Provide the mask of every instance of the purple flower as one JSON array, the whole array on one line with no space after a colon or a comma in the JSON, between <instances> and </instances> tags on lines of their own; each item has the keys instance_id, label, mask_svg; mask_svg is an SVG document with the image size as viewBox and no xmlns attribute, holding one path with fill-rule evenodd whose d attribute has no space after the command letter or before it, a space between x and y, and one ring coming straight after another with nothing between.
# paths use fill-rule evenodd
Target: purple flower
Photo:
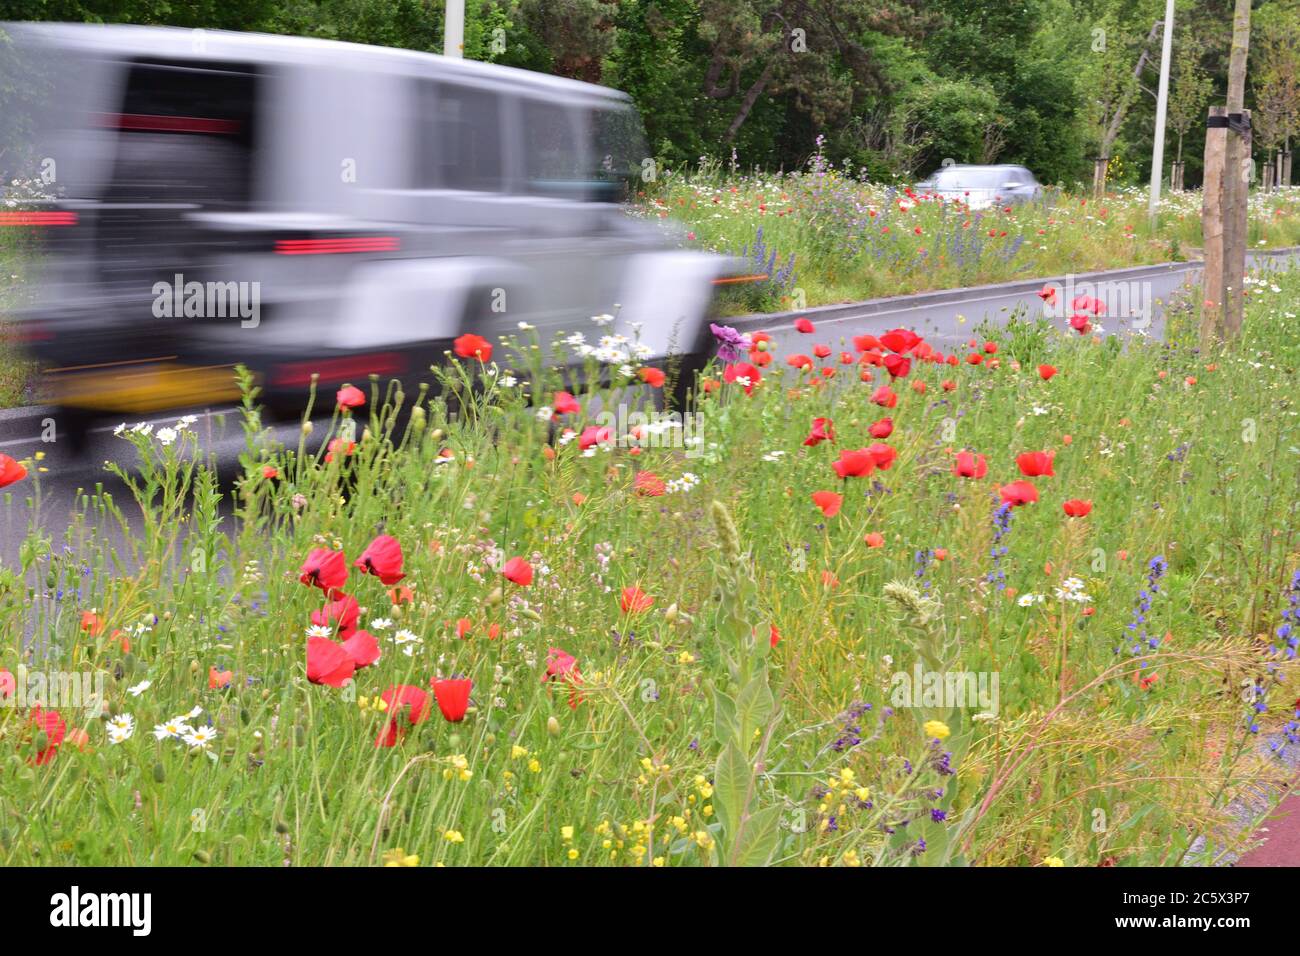
<instances>
[{"instance_id":1,"label":"purple flower","mask_svg":"<svg viewBox=\"0 0 1300 956\"><path fill-rule=\"evenodd\" d=\"M718 341L718 356L723 362L731 363L739 361L743 352L748 351L752 344L750 337L729 326L718 325L711 322L710 327L712 333Z\"/></svg>"}]
</instances>

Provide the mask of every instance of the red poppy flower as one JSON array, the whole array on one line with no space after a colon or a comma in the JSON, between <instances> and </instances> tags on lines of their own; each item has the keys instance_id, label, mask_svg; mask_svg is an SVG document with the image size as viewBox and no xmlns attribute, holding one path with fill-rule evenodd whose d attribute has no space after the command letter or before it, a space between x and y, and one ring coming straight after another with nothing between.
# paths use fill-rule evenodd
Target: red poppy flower
<instances>
[{"instance_id":1,"label":"red poppy flower","mask_svg":"<svg viewBox=\"0 0 1300 956\"><path fill-rule=\"evenodd\" d=\"M900 328L889 331L880 337L881 345L893 352L902 353L909 351L922 341L919 335L909 330Z\"/></svg>"},{"instance_id":2,"label":"red poppy flower","mask_svg":"<svg viewBox=\"0 0 1300 956\"><path fill-rule=\"evenodd\" d=\"M940 383L944 391L949 392L955 390L957 387L957 382L950 380L945 380Z\"/></svg>"},{"instance_id":3,"label":"red poppy flower","mask_svg":"<svg viewBox=\"0 0 1300 956\"><path fill-rule=\"evenodd\" d=\"M893 428L892 418L885 417L872 424L869 428L869 433L873 438L882 439L888 438L892 434Z\"/></svg>"},{"instance_id":4,"label":"red poppy flower","mask_svg":"<svg viewBox=\"0 0 1300 956\"><path fill-rule=\"evenodd\" d=\"M1045 285L1043 289L1036 294L1040 297L1046 305L1054 305L1057 297L1057 291L1055 287L1050 285Z\"/></svg>"},{"instance_id":5,"label":"red poppy flower","mask_svg":"<svg viewBox=\"0 0 1300 956\"><path fill-rule=\"evenodd\" d=\"M546 673L542 680L543 684L558 677L565 678L578 674L576 658L559 648L552 647L548 649Z\"/></svg>"},{"instance_id":6,"label":"red poppy flower","mask_svg":"<svg viewBox=\"0 0 1300 956\"><path fill-rule=\"evenodd\" d=\"M457 637L462 640L469 634L472 629L473 625L472 621L468 618L461 617L457 620L456 627Z\"/></svg>"},{"instance_id":7,"label":"red poppy flower","mask_svg":"<svg viewBox=\"0 0 1300 956\"><path fill-rule=\"evenodd\" d=\"M25 467L8 455L0 454L0 489L24 479L28 473Z\"/></svg>"},{"instance_id":8,"label":"red poppy flower","mask_svg":"<svg viewBox=\"0 0 1300 956\"><path fill-rule=\"evenodd\" d=\"M813 323L805 318L801 317L795 320L793 324L795 329L799 332L805 334L811 334L815 332L815 327Z\"/></svg>"},{"instance_id":9,"label":"red poppy flower","mask_svg":"<svg viewBox=\"0 0 1300 956\"><path fill-rule=\"evenodd\" d=\"M361 390L351 385L346 385L337 391L336 396L336 400L339 407L344 408L353 408L361 406L365 404L365 395Z\"/></svg>"},{"instance_id":10,"label":"red poppy flower","mask_svg":"<svg viewBox=\"0 0 1300 956\"><path fill-rule=\"evenodd\" d=\"M814 364L811 358L805 355L796 353L787 356L786 361L788 365L797 369L804 370L812 368Z\"/></svg>"},{"instance_id":11,"label":"red poppy flower","mask_svg":"<svg viewBox=\"0 0 1300 956\"><path fill-rule=\"evenodd\" d=\"M874 460L876 467L882 470L888 470L894 462L897 456L897 451L885 443L873 443L867 450Z\"/></svg>"},{"instance_id":12,"label":"red poppy flower","mask_svg":"<svg viewBox=\"0 0 1300 956\"><path fill-rule=\"evenodd\" d=\"M1063 502L1063 509L1066 515L1073 518L1085 516L1090 513L1092 506L1091 500L1072 499Z\"/></svg>"},{"instance_id":13,"label":"red poppy flower","mask_svg":"<svg viewBox=\"0 0 1300 956\"><path fill-rule=\"evenodd\" d=\"M518 586L525 587L531 584L534 574L534 570L529 562L521 557L514 557L506 561L502 569L502 573L505 578Z\"/></svg>"},{"instance_id":14,"label":"red poppy flower","mask_svg":"<svg viewBox=\"0 0 1300 956\"><path fill-rule=\"evenodd\" d=\"M897 394L887 386L882 385L874 391L871 397L871 402L885 408L892 408L896 407L898 400Z\"/></svg>"},{"instance_id":15,"label":"red poppy flower","mask_svg":"<svg viewBox=\"0 0 1300 956\"><path fill-rule=\"evenodd\" d=\"M883 346L879 339L872 335L854 336L852 340L855 350L861 352L865 352L869 350L880 350Z\"/></svg>"},{"instance_id":16,"label":"red poppy flower","mask_svg":"<svg viewBox=\"0 0 1300 956\"><path fill-rule=\"evenodd\" d=\"M335 438L328 443L325 458L326 463L334 461L336 454L341 453L345 457L349 457L354 453L356 446L355 441L348 441L341 438Z\"/></svg>"},{"instance_id":17,"label":"red poppy flower","mask_svg":"<svg viewBox=\"0 0 1300 956\"><path fill-rule=\"evenodd\" d=\"M979 353L969 353L966 359L967 363L975 366L980 365L983 361L983 355Z\"/></svg>"},{"instance_id":18,"label":"red poppy flower","mask_svg":"<svg viewBox=\"0 0 1300 956\"><path fill-rule=\"evenodd\" d=\"M880 351L872 350L864 351L859 360L862 365L883 366L883 355Z\"/></svg>"},{"instance_id":19,"label":"red poppy flower","mask_svg":"<svg viewBox=\"0 0 1300 956\"><path fill-rule=\"evenodd\" d=\"M343 649L353 661L357 669L369 666L377 662L382 655L376 638L368 632L363 630L358 630L343 642Z\"/></svg>"},{"instance_id":20,"label":"red poppy flower","mask_svg":"<svg viewBox=\"0 0 1300 956\"><path fill-rule=\"evenodd\" d=\"M818 358L825 359L831 354L831 350L830 346L823 344L814 345L813 352Z\"/></svg>"},{"instance_id":21,"label":"red poppy flower","mask_svg":"<svg viewBox=\"0 0 1300 956\"><path fill-rule=\"evenodd\" d=\"M582 683L582 678L575 657L558 648L552 647L548 649L546 674L542 677L542 683L558 680L568 684L570 688L569 707L574 710L582 699L577 689Z\"/></svg>"},{"instance_id":22,"label":"red poppy flower","mask_svg":"<svg viewBox=\"0 0 1300 956\"><path fill-rule=\"evenodd\" d=\"M635 614L647 611L654 604L654 599L635 586L630 586L622 589L620 597L620 607L624 614Z\"/></svg>"},{"instance_id":23,"label":"red poppy flower","mask_svg":"<svg viewBox=\"0 0 1300 956\"><path fill-rule=\"evenodd\" d=\"M655 388L659 388L664 385L666 377L664 372L657 368L649 367L645 367L638 370L638 375L643 382Z\"/></svg>"},{"instance_id":24,"label":"red poppy flower","mask_svg":"<svg viewBox=\"0 0 1300 956\"><path fill-rule=\"evenodd\" d=\"M770 624L770 647L775 648L781 640L781 636L775 624Z\"/></svg>"},{"instance_id":25,"label":"red poppy flower","mask_svg":"<svg viewBox=\"0 0 1300 956\"><path fill-rule=\"evenodd\" d=\"M420 688L405 684L389 686L379 697L387 704L387 712L390 718L384 730L382 730L376 740L376 747L391 747L396 745L405 735L409 728L422 722L428 717L428 695Z\"/></svg>"},{"instance_id":26,"label":"red poppy flower","mask_svg":"<svg viewBox=\"0 0 1300 956\"><path fill-rule=\"evenodd\" d=\"M492 344L482 337L475 334L466 333L460 336L454 340L453 346L455 354L463 359L476 358L485 363L491 360L493 349Z\"/></svg>"},{"instance_id":27,"label":"red poppy flower","mask_svg":"<svg viewBox=\"0 0 1300 956\"><path fill-rule=\"evenodd\" d=\"M810 433L803 443L806 446L815 446L823 441L835 441L835 436L832 418L819 417L814 419Z\"/></svg>"},{"instance_id":28,"label":"red poppy flower","mask_svg":"<svg viewBox=\"0 0 1300 956\"><path fill-rule=\"evenodd\" d=\"M945 548L936 548L933 553L936 560L943 561L947 559L948 555L948 550Z\"/></svg>"},{"instance_id":29,"label":"red poppy flower","mask_svg":"<svg viewBox=\"0 0 1300 956\"><path fill-rule=\"evenodd\" d=\"M613 434L611 428L604 426L586 426L578 438L579 449L585 451L593 446L613 443Z\"/></svg>"},{"instance_id":30,"label":"red poppy flower","mask_svg":"<svg viewBox=\"0 0 1300 956\"><path fill-rule=\"evenodd\" d=\"M6 669L0 667L0 699L12 697L16 692L16 681L13 674Z\"/></svg>"},{"instance_id":31,"label":"red poppy flower","mask_svg":"<svg viewBox=\"0 0 1300 956\"><path fill-rule=\"evenodd\" d=\"M1038 371L1042 380L1047 381L1057 374L1058 370L1054 366L1046 364L1038 365Z\"/></svg>"},{"instance_id":32,"label":"red poppy flower","mask_svg":"<svg viewBox=\"0 0 1300 956\"><path fill-rule=\"evenodd\" d=\"M231 683L233 679L233 672L228 670L224 671L220 671L214 666L210 666L209 675L209 689L222 689L228 687Z\"/></svg>"},{"instance_id":33,"label":"red poppy flower","mask_svg":"<svg viewBox=\"0 0 1300 956\"><path fill-rule=\"evenodd\" d=\"M832 462L832 467L837 475L842 479L846 479L850 477L863 477L868 475L876 468L876 457L869 448L862 448L855 450L842 450L838 461Z\"/></svg>"},{"instance_id":34,"label":"red poppy flower","mask_svg":"<svg viewBox=\"0 0 1300 956\"><path fill-rule=\"evenodd\" d=\"M82 613L80 621L80 626L81 630L92 635L97 635L101 633L103 629L103 622L94 611L88 610Z\"/></svg>"},{"instance_id":35,"label":"red poppy flower","mask_svg":"<svg viewBox=\"0 0 1300 956\"><path fill-rule=\"evenodd\" d=\"M1002 501L1015 507L1038 501L1038 493L1033 483L1023 480L1018 480L999 488Z\"/></svg>"},{"instance_id":36,"label":"red poppy flower","mask_svg":"<svg viewBox=\"0 0 1300 956\"><path fill-rule=\"evenodd\" d=\"M886 369L893 378L905 377L909 374L911 366L911 360L900 355L891 353L883 357L883 364Z\"/></svg>"},{"instance_id":37,"label":"red poppy flower","mask_svg":"<svg viewBox=\"0 0 1300 956\"><path fill-rule=\"evenodd\" d=\"M306 655L307 677L310 682L341 688L352 676L356 668L355 662L339 643L323 637L309 637L307 641Z\"/></svg>"},{"instance_id":38,"label":"red poppy flower","mask_svg":"<svg viewBox=\"0 0 1300 956\"><path fill-rule=\"evenodd\" d=\"M834 517L842 508L843 495L828 491L819 491L812 493L811 498L813 502L823 513L827 517Z\"/></svg>"},{"instance_id":39,"label":"red poppy flower","mask_svg":"<svg viewBox=\"0 0 1300 956\"><path fill-rule=\"evenodd\" d=\"M1105 303L1098 298L1082 295L1074 298L1071 302L1071 308L1076 312L1090 312L1094 315L1100 316L1105 313Z\"/></svg>"},{"instance_id":40,"label":"red poppy flower","mask_svg":"<svg viewBox=\"0 0 1300 956\"><path fill-rule=\"evenodd\" d=\"M954 476L977 479L984 477L987 473L988 468L985 456L963 451L956 454L953 470Z\"/></svg>"},{"instance_id":41,"label":"red poppy flower","mask_svg":"<svg viewBox=\"0 0 1300 956\"><path fill-rule=\"evenodd\" d=\"M750 363L736 363L725 366L723 379L729 384L743 378L746 382L744 388L747 395L751 395L753 390L762 380L761 372Z\"/></svg>"},{"instance_id":42,"label":"red poppy flower","mask_svg":"<svg viewBox=\"0 0 1300 956\"><path fill-rule=\"evenodd\" d=\"M1018 455L1016 461L1020 470L1025 477L1055 476L1053 466L1054 452L1029 452Z\"/></svg>"},{"instance_id":43,"label":"red poppy flower","mask_svg":"<svg viewBox=\"0 0 1300 956\"><path fill-rule=\"evenodd\" d=\"M983 351L987 354L995 354L998 350L997 343L990 341L986 341L983 346Z\"/></svg>"},{"instance_id":44,"label":"red poppy flower","mask_svg":"<svg viewBox=\"0 0 1300 956\"><path fill-rule=\"evenodd\" d=\"M42 765L52 761L59 747L64 741L67 731L65 722L57 711L43 709L39 705L34 707L28 722L35 727L35 735L44 734L43 748L36 752L32 762L37 765Z\"/></svg>"},{"instance_id":45,"label":"red poppy flower","mask_svg":"<svg viewBox=\"0 0 1300 956\"><path fill-rule=\"evenodd\" d=\"M450 722L462 722L468 707L472 685L472 681L468 679L432 679L431 684L435 698L444 718Z\"/></svg>"},{"instance_id":46,"label":"red poppy flower","mask_svg":"<svg viewBox=\"0 0 1300 956\"><path fill-rule=\"evenodd\" d=\"M271 479L279 478L279 472L277 468L271 465L263 466L262 473L263 478L270 480Z\"/></svg>"},{"instance_id":47,"label":"red poppy flower","mask_svg":"<svg viewBox=\"0 0 1300 956\"><path fill-rule=\"evenodd\" d=\"M1086 335L1092 328L1087 316L1083 314L1075 314L1070 317L1069 322L1072 328L1081 335Z\"/></svg>"},{"instance_id":48,"label":"red poppy flower","mask_svg":"<svg viewBox=\"0 0 1300 956\"><path fill-rule=\"evenodd\" d=\"M869 532L864 539L865 543L871 548L878 548L883 546L885 542L884 536L878 532Z\"/></svg>"},{"instance_id":49,"label":"red poppy flower","mask_svg":"<svg viewBox=\"0 0 1300 956\"><path fill-rule=\"evenodd\" d=\"M378 535L352 565L379 578L384 585L390 586L406 577L402 571L403 555L399 542L391 535Z\"/></svg>"},{"instance_id":50,"label":"red poppy flower","mask_svg":"<svg viewBox=\"0 0 1300 956\"><path fill-rule=\"evenodd\" d=\"M564 391L555 392L553 403L553 407L555 414L581 414L581 405L572 394Z\"/></svg>"},{"instance_id":51,"label":"red poppy flower","mask_svg":"<svg viewBox=\"0 0 1300 956\"><path fill-rule=\"evenodd\" d=\"M323 627L336 627L339 637L346 639L355 628L360 612L359 603L353 596L338 593L335 600L328 602L324 608L311 614L311 623Z\"/></svg>"},{"instance_id":52,"label":"red poppy flower","mask_svg":"<svg viewBox=\"0 0 1300 956\"><path fill-rule=\"evenodd\" d=\"M637 473L634 479L634 490L637 495L645 497L656 497L664 495L666 491L666 484L663 479L653 473L646 471L642 471Z\"/></svg>"}]
</instances>

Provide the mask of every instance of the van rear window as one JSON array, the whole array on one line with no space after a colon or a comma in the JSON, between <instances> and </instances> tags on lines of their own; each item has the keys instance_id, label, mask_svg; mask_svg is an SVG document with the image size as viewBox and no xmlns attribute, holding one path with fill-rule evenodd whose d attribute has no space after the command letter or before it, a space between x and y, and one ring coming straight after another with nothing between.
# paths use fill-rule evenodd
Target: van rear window
<instances>
[{"instance_id":1,"label":"van rear window","mask_svg":"<svg viewBox=\"0 0 1300 956\"><path fill-rule=\"evenodd\" d=\"M97 117L101 126L121 131L107 197L122 202L152 202L185 201L226 208L244 207L251 199L258 77L247 65L200 62L138 60L130 64L119 111Z\"/></svg>"}]
</instances>

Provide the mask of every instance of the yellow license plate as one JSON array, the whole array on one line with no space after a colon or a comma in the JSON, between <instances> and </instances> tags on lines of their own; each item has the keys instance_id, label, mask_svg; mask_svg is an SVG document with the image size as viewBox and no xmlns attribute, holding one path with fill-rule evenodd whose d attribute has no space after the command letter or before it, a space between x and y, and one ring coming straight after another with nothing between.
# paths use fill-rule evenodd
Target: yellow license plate
<instances>
[{"instance_id":1,"label":"yellow license plate","mask_svg":"<svg viewBox=\"0 0 1300 956\"><path fill-rule=\"evenodd\" d=\"M147 412L206 405L238 399L240 395L232 365L193 367L170 362L126 364L95 368L72 368L51 370L44 377L49 401L60 406L115 412Z\"/></svg>"}]
</instances>

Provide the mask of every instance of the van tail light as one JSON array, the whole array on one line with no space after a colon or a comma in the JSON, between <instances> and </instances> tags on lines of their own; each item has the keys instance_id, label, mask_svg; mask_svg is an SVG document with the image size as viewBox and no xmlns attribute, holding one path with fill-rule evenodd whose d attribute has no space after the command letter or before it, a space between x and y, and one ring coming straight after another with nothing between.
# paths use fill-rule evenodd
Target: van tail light
<instances>
[{"instance_id":1,"label":"van tail light","mask_svg":"<svg viewBox=\"0 0 1300 956\"><path fill-rule=\"evenodd\" d=\"M370 237L351 237L281 240L275 242L274 252L279 255L324 255L398 251L400 247L399 238L390 236L372 236Z\"/></svg>"},{"instance_id":2,"label":"van tail light","mask_svg":"<svg viewBox=\"0 0 1300 956\"><path fill-rule=\"evenodd\" d=\"M407 364L402 356L396 353L375 353L312 361L304 361L277 365L269 377L270 384L277 387L304 386L310 384L314 376L319 376L319 381L328 384L352 379L364 381L370 374L385 375L401 374L407 370Z\"/></svg>"},{"instance_id":3,"label":"van tail light","mask_svg":"<svg viewBox=\"0 0 1300 956\"><path fill-rule=\"evenodd\" d=\"M767 281L770 277L766 274L750 274L752 275L737 276L717 278L713 280L713 285L722 285L748 283Z\"/></svg>"},{"instance_id":4,"label":"van tail light","mask_svg":"<svg viewBox=\"0 0 1300 956\"><path fill-rule=\"evenodd\" d=\"M13 227L76 226L79 216L74 212L48 211L43 212L29 211L5 211L0 213L0 227L8 226Z\"/></svg>"},{"instance_id":5,"label":"van tail light","mask_svg":"<svg viewBox=\"0 0 1300 956\"><path fill-rule=\"evenodd\" d=\"M170 132L227 135L232 135L240 132L240 125L237 121L211 118L138 114L97 114L94 119L97 125L103 128L142 132Z\"/></svg>"}]
</instances>

